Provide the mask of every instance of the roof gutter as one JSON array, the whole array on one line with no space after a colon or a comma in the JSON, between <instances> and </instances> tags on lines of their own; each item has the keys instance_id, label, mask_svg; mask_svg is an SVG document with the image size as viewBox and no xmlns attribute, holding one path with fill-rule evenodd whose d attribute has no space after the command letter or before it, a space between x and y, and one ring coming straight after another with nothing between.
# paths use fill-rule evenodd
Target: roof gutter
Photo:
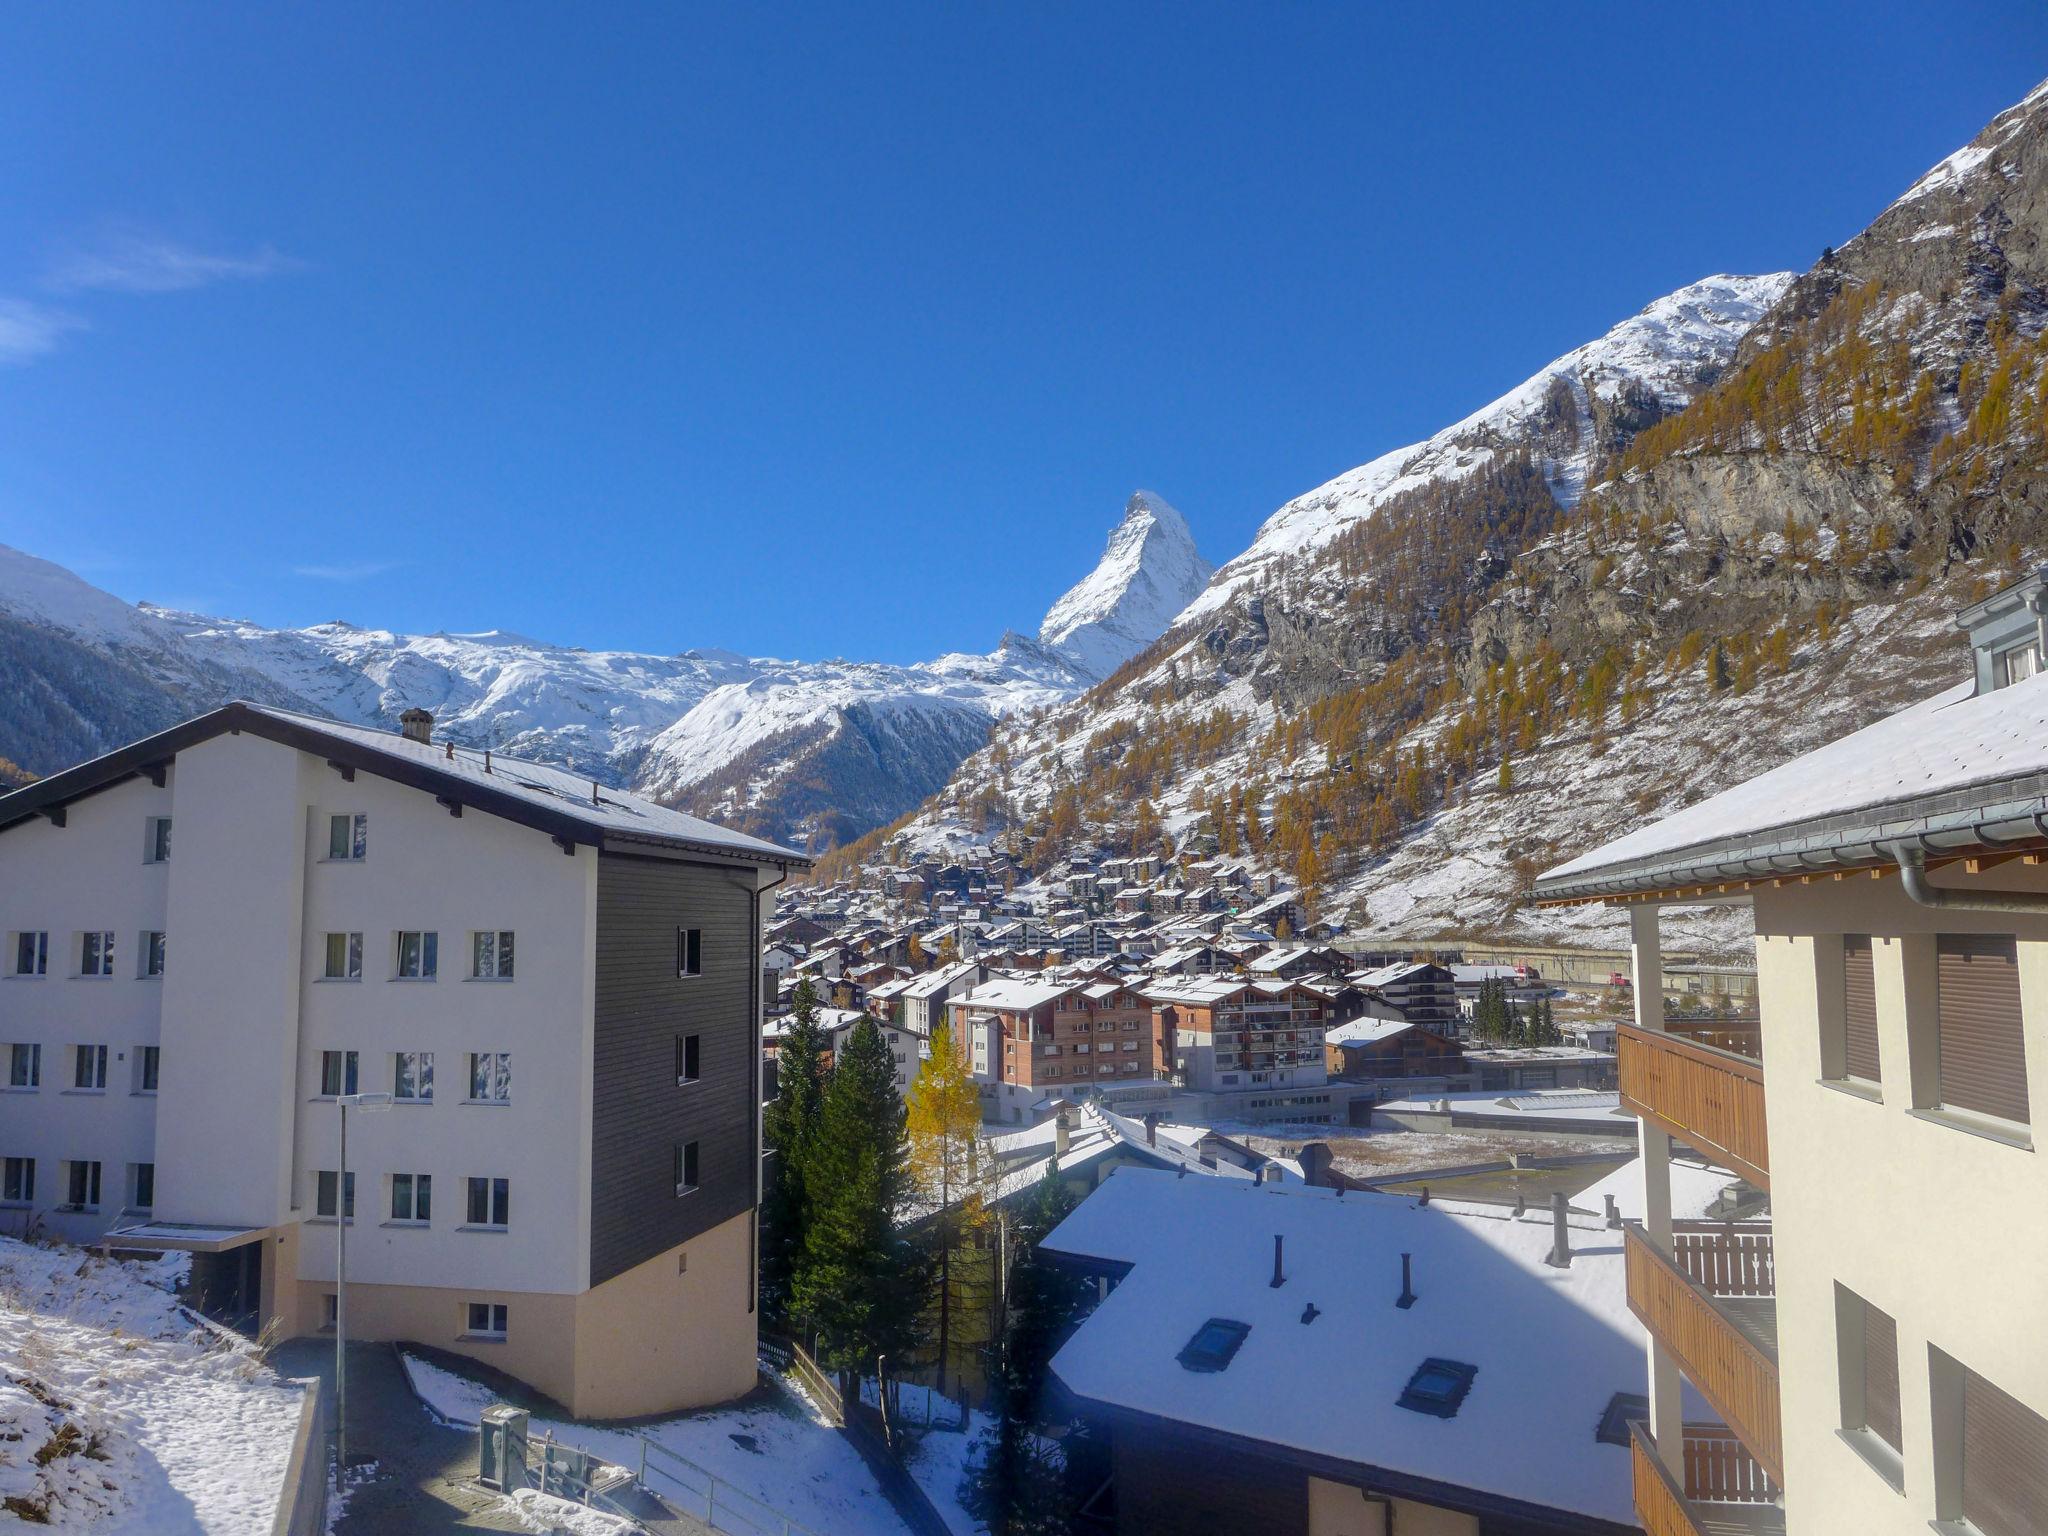
<instances>
[{"instance_id":1,"label":"roof gutter","mask_svg":"<svg viewBox=\"0 0 2048 1536\"><path fill-rule=\"evenodd\" d=\"M1888 850L1898 866L1903 890L1916 904L1932 909L2048 915L2048 893L1969 891L1933 887L1928 881L1923 850L1909 843L1900 841L1890 844Z\"/></svg>"}]
</instances>

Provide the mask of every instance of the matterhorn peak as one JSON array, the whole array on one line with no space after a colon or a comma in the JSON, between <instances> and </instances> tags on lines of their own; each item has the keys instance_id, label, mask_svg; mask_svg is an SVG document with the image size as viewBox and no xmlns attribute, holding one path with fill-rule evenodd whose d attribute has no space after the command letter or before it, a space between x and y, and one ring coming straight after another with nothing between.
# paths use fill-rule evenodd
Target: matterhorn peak
<instances>
[{"instance_id":1,"label":"matterhorn peak","mask_svg":"<svg viewBox=\"0 0 2048 1536\"><path fill-rule=\"evenodd\" d=\"M1140 489L1132 494L1096 568L1051 606L1040 629L1039 640L1089 676L1102 679L1157 638L1209 580L1214 568L1201 557L1185 518L1159 494Z\"/></svg>"}]
</instances>

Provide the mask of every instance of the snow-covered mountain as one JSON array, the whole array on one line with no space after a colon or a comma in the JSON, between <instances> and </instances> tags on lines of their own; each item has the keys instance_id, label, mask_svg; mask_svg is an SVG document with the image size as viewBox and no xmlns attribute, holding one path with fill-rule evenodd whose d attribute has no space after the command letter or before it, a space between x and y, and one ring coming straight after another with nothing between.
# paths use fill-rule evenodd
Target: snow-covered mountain
<instances>
[{"instance_id":1,"label":"snow-covered mountain","mask_svg":"<svg viewBox=\"0 0 2048 1536\"><path fill-rule=\"evenodd\" d=\"M1151 639L1208 574L1177 511L1145 492L1134 498L1099 565L1047 617L1044 642L1011 631L990 654L955 653L909 666L842 660L799 662L704 649L657 655L556 645L512 632L408 634L335 622L293 630L127 603L52 563L0 545L0 685L17 684L0 708L0 756L45 773L235 695L364 722L391 722L409 706L432 711L439 731L457 740L562 764L788 839L835 842L902 813L938 787L999 718L1070 699Z\"/></svg>"},{"instance_id":2,"label":"snow-covered mountain","mask_svg":"<svg viewBox=\"0 0 2048 1536\"><path fill-rule=\"evenodd\" d=\"M1631 431L1683 406L1728 363L1738 343L1792 284L1794 273L1709 277L1658 299L1598 338L1559 357L1503 396L1425 440L1386 453L1292 500L1269 517L1245 552L1226 563L1177 621L1191 620L1220 609L1236 594L1272 580L1282 563L1308 556L1403 491L1467 476L1509 451L1526 447L1537 457L1560 505L1576 503L1592 466Z\"/></svg>"},{"instance_id":3,"label":"snow-covered mountain","mask_svg":"<svg viewBox=\"0 0 2048 1536\"><path fill-rule=\"evenodd\" d=\"M1178 613L1204 589L1214 569L1200 554L1183 516L1156 493L1140 490L1131 496L1121 522L1112 530L1104 556L1093 571L1052 605L1039 631L1039 641L1094 678L1104 678L1162 634Z\"/></svg>"}]
</instances>

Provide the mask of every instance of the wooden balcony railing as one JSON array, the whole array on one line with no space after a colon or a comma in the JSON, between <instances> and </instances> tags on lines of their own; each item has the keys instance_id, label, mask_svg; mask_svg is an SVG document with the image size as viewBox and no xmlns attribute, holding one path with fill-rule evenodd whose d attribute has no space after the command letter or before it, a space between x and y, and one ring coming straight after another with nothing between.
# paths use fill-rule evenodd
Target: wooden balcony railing
<instances>
[{"instance_id":1,"label":"wooden balcony railing","mask_svg":"<svg viewBox=\"0 0 2048 1536\"><path fill-rule=\"evenodd\" d=\"M1634 1504L1648 1536L1721 1536L1736 1531L1765 1536L1785 1531L1782 1511L1775 1507L1776 1487L1751 1458L1756 1488L1769 1490L1769 1497L1737 1498L1692 1489L1696 1444L1704 1455L1717 1455L1716 1446L1723 1440L1741 1446L1732 1436L1717 1436L1704 1426L1687 1426L1685 1450L1686 1485L1683 1489L1661 1460L1646 1425L1639 1422L1630 1424Z\"/></svg>"},{"instance_id":2,"label":"wooden balcony railing","mask_svg":"<svg viewBox=\"0 0 2048 1536\"><path fill-rule=\"evenodd\" d=\"M1658 1342L1671 1352L1683 1371L1774 1479L1782 1480L1782 1438L1777 1361L1714 1304L1712 1296L1633 1222L1625 1227L1627 1294L1630 1308Z\"/></svg>"},{"instance_id":3,"label":"wooden balcony railing","mask_svg":"<svg viewBox=\"0 0 2048 1536\"><path fill-rule=\"evenodd\" d=\"M1680 1019L1667 1017L1664 1024L1666 1033L1760 1061L1762 1057L1762 1041L1760 1021L1752 1019Z\"/></svg>"},{"instance_id":4,"label":"wooden balcony railing","mask_svg":"<svg viewBox=\"0 0 2048 1536\"><path fill-rule=\"evenodd\" d=\"M1769 1227L1754 1223L1699 1221L1673 1221L1672 1258L1681 1270L1711 1297L1775 1297L1774 1247Z\"/></svg>"},{"instance_id":5,"label":"wooden balcony railing","mask_svg":"<svg viewBox=\"0 0 2048 1536\"><path fill-rule=\"evenodd\" d=\"M1624 1105L1686 1143L1704 1156L1728 1167L1762 1189L1769 1186L1764 1076L1761 1062L1673 1036L1624 1024L1618 1038L1619 1087Z\"/></svg>"}]
</instances>

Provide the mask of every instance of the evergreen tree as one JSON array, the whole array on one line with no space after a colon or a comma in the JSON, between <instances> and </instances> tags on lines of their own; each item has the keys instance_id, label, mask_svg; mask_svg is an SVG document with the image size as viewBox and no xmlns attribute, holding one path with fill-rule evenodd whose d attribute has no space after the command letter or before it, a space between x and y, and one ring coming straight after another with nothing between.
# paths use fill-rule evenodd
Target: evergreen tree
<instances>
[{"instance_id":1,"label":"evergreen tree","mask_svg":"<svg viewBox=\"0 0 2048 1536\"><path fill-rule=\"evenodd\" d=\"M760 1280L764 1304L771 1313L786 1316L795 1272L799 1266L809 1215L804 1166L815 1141L827 1074L827 1038L819 1022L816 992L810 976L800 978L794 996L791 1022L777 1053L777 1097L769 1104L764 1119L764 1142L775 1155L765 1196Z\"/></svg>"},{"instance_id":2,"label":"evergreen tree","mask_svg":"<svg viewBox=\"0 0 2048 1536\"><path fill-rule=\"evenodd\" d=\"M1088 1282L1042 1257L1038 1244L1079 1201L1052 1163L1017 1217L1006 1326L990 1376L990 1407L999 1420L996 1440L970 1470L962 1490L966 1503L994 1536L1063 1536L1070 1528L1070 1501L1066 1485L1066 1446L1074 1445L1077 1426L1068 1423L1063 1445L1044 1436L1049 1361L1087 1305L1091 1293Z\"/></svg>"},{"instance_id":3,"label":"evergreen tree","mask_svg":"<svg viewBox=\"0 0 2048 1536\"><path fill-rule=\"evenodd\" d=\"M864 1017L848 1034L825 1090L816 1135L803 1165L808 1218L792 1288L794 1309L817 1327L820 1362L836 1370L872 1373L879 1356L902 1357L918 1344L926 1266L898 1226L912 1193L903 1105L896 1089L893 1058L876 1021Z\"/></svg>"},{"instance_id":4,"label":"evergreen tree","mask_svg":"<svg viewBox=\"0 0 2048 1536\"><path fill-rule=\"evenodd\" d=\"M928 1244L936 1260L938 1389L942 1395L952 1366L957 1331L954 1259L962 1244L982 1227L986 1219L985 1180L994 1160L984 1155L980 1098L948 1023L939 1023L932 1032L929 1056L921 1065L909 1092L906 1122L912 1171L925 1204L936 1211Z\"/></svg>"}]
</instances>

